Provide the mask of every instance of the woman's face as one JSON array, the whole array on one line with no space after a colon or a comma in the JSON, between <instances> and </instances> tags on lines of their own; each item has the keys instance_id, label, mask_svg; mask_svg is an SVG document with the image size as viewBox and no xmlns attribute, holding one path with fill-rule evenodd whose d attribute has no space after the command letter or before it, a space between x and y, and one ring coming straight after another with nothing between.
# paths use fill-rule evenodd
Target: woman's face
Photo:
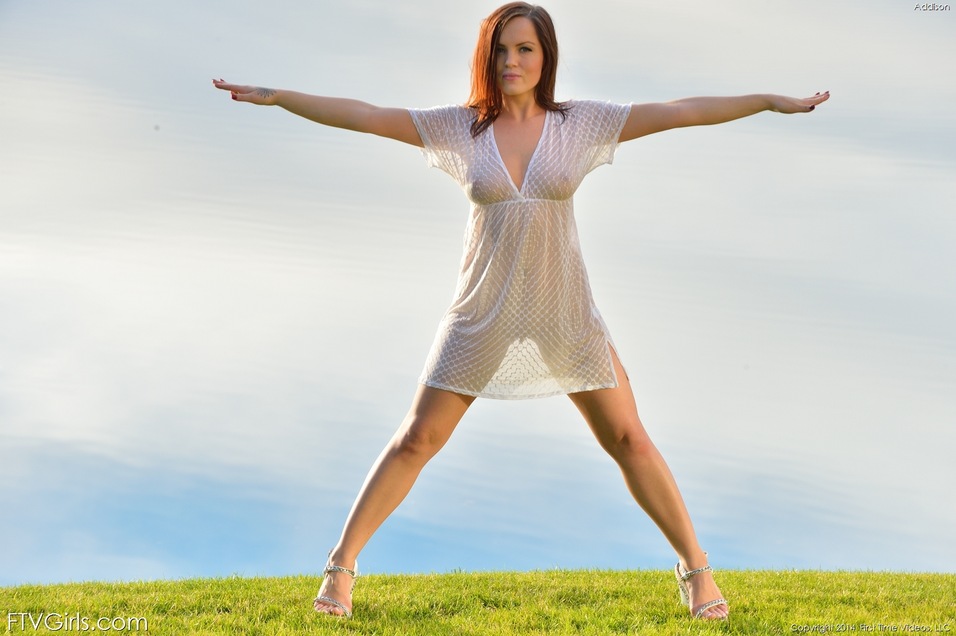
<instances>
[{"instance_id":1,"label":"woman's face","mask_svg":"<svg viewBox=\"0 0 956 636\"><path fill-rule=\"evenodd\" d=\"M496 51L496 68L498 85L504 96L514 97L534 91L541 78L541 73L544 62L544 54L533 23L527 17L515 17L506 23L502 30Z\"/></svg>"}]
</instances>

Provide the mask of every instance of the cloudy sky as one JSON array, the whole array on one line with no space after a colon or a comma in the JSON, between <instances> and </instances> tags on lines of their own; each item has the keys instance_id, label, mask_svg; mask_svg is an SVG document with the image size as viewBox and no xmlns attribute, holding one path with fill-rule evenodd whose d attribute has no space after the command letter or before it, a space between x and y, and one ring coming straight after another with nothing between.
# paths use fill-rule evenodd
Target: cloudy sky
<instances>
[{"instance_id":1,"label":"cloudy sky","mask_svg":"<svg viewBox=\"0 0 956 636\"><path fill-rule=\"evenodd\" d=\"M418 1L133 3L0 0L0 424L0 489L8 512L0 540L13 548L0 573L0 583L316 572L368 467L404 413L437 323L453 289L467 202L446 176L426 168L417 150L380 139L315 126L281 111L236 104L209 86L211 77L412 107L459 102L468 94L468 66L479 21L499 3ZM955 570L956 554L944 530L956 521L944 502L956 482L951 460L956 412L956 255L956 116L954 13L914 11L914 2L555 2L548 3L562 46L557 96L642 102L702 94L774 92L803 96L830 89L833 99L809 116L762 115L718 127L670 132L621 146L614 165L592 173L575 198L581 237L597 300L635 385L641 415L677 474L706 546L722 566ZM479 404L364 556L372 571L561 567L668 567L668 547L632 503L566 399Z\"/></svg>"}]
</instances>

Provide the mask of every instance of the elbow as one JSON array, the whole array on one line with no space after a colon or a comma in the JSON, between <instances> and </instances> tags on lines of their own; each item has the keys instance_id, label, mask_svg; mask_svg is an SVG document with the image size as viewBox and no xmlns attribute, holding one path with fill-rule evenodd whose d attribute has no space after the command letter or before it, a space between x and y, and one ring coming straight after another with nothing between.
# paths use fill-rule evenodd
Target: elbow
<instances>
[{"instance_id":1,"label":"elbow","mask_svg":"<svg viewBox=\"0 0 956 636\"><path fill-rule=\"evenodd\" d=\"M670 128L680 128L707 125L715 122L708 121L703 111L690 103L678 101L671 104L672 108L672 113L670 119Z\"/></svg>"}]
</instances>

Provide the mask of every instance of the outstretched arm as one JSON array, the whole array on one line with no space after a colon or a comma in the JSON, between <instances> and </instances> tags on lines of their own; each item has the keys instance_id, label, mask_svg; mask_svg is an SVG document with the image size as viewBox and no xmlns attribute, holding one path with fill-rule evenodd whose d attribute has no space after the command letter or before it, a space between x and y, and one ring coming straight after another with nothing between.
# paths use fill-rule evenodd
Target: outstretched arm
<instances>
[{"instance_id":1,"label":"outstretched arm","mask_svg":"<svg viewBox=\"0 0 956 636\"><path fill-rule=\"evenodd\" d=\"M423 143L408 111L401 108L383 108L356 100L312 95L291 91L232 84L219 80L213 80L214 87L230 92L233 100L262 105L277 105L292 113L325 125L379 135L421 147Z\"/></svg>"},{"instance_id":2,"label":"outstretched arm","mask_svg":"<svg viewBox=\"0 0 956 636\"><path fill-rule=\"evenodd\" d=\"M620 136L619 141L623 142L654 133L681 127L719 124L755 114L764 111L770 111L789 114L814 111L815 106L829 99L829 91L804 99L766 94L751 95L732 97L693 97L665 103L634 104Z\"/></svg>"}]
</instances>

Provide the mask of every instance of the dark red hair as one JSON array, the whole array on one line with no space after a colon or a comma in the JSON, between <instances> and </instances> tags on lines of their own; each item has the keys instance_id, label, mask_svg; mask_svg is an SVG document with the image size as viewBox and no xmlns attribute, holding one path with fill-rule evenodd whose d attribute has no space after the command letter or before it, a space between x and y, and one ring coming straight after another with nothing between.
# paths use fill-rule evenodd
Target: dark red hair
<instances>
[{"instance_id":1,"label":"dark red hair","mask_svg":"<svg viewBox=\"0 0 956 636\"><path fill-rule=\"evenodd\" d=\"M513 18L524 17L532 21L543 52L543 65L540 80L535 89L535 99L538 105L547 110L564 113L569 106L554 101L554 93L558 60L558 45L554 26L550 16L544 8L523 2L512 2L498 8L482 22L473 58L470 96L466 105L476 110L476 118L471 127L472 136L476 137L489 127L499 115L502 109L502 94L497 81L497 49L503 28Z\"/></svg>"}]
</instances>

